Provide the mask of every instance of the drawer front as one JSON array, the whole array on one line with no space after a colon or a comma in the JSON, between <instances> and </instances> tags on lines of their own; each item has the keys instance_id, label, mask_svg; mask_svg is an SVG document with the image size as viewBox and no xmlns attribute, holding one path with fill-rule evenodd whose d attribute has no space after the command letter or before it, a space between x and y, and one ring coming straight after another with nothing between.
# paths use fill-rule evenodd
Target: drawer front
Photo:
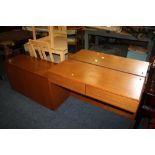
<instances>
[{"instance_id":1,"label":"drawer front","mask_svg":"<svg viewBox=\"0 0 155 155\"><path fill-rule=\"evenodd\" d=\"M53 83L68 89L79 93L81 94L85 94L85 84L76 80L67 78L65 77L61 77L63 76L57 75L52 73L51 75L50 73L49 80L49 81Z\"/></svg>"},{"instance_id":2,"label":"drawer front","mask_svg":"<svg viewBox=\"0 0 155 155\"><path fill-rule=\"evenodd\" d=\"M117 95L107 91L102 90L92 86L88 85L86 85L86 95L90 97L92 97L96 99L104 102L114 106L130 112L135 113L137 110L139 103L138 101L132 99Z\"/></svg>"}]
</instances>

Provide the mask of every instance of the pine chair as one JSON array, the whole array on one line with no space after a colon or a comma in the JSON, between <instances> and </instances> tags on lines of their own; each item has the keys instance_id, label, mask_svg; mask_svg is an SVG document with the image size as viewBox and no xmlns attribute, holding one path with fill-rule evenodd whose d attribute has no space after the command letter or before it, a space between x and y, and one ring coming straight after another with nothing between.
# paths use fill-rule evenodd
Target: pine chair
<instances>
[{"instance_id":1,"label":"pine chair","mask_svg":"<svg viewBox=\"0 0 155 155\"><path fill-rule=\"evenodd\" d=\"M48 26L48 36L37 39L36 36L35 28L33 25L32 29L33 35L33 40L37 41L46 42L50 48L51 51L52 49L52 53L56 54L60 56L60 62L64 61L65 60L65 56L68 52L67 37L67 31L66 27L62 26L55 27L51 26Z\"/></svg>"},{"instance_id":2,"label":"pine chair","mask_svg":"<svg viewBox=\"0 0 155 155\"><path fill-rule=\"evenodd\" d=\"M33 40L29 39L29 46L30 56L42 59L49 61L54 62L54 60L53 56L52 51L48 43L46 42L35 40Z\"/></svg>"}]
</instances>

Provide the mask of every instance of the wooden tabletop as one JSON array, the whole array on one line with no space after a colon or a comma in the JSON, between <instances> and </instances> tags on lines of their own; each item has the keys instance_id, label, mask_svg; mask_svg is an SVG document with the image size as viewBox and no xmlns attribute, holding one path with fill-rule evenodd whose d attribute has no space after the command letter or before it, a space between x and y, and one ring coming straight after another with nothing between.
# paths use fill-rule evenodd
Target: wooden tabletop
<instances>
[{"instance_id":1,"label":"wooden tabletop","mask_svg":"<svg viewBox=\"0 0 155 155\"><path fill-rule=\"evenodd\" d=\"M80 50L80 51L72 55L71 58L72 59L83 62L93 64L99 66L101 66L112 69L127 73L128 73L145 77L146 76L149 64L149 62L146 62L132 59L116 56L102 53L94 51L86 50Z\"/></svg>"},{"instance_id":2,"label":"wooden tabletop","mask_svg":"<svg viewBox=\"0 0 155 155\"><path fill-rule=\"evenodd\" d=\"M19 55L8 59L7 61L6 59L6 63L7 63L20 68L30 72L35 73L39 75L42 75L46 73L48 69L49 69L53 66L57 64L55 64L44 60L37 59L29 56L23 55Z\"/></svg>"},{"instance_id":3,"label":"wooden tabletop","mask_svg":"<svg viewBox=\"0 0 155 155\"><path fill-rule=\"evenodd\" d=\"M108 103L112 105L128 111L134 113L136 112L139 104L143 88L143 86L145 78L143 77L138 76L121 72L111 69L77 61L73 60L67 60L55 66L48 70L48 75L49 81L66 88L85 95L102 101Z\"/></svg>"}]
</instances>

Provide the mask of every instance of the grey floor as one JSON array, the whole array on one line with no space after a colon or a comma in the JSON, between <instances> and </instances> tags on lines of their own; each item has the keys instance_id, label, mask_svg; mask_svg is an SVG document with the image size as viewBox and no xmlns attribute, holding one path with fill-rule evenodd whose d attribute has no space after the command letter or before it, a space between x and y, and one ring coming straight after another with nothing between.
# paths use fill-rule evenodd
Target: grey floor
<instances>
[{"instance_id":1,"label":"grey floor","mask_svg":"<svg viewBox=\"0 0 155 155\"><path fill-rule=\"evenodd\" d=\"M97 107L79 100L73 97L70 97L55 111L50 110L42 106L21 94L11 89L9 82L6 80L0 80L0 128L23 129L75 129L73 128L82 129L108 129L129 128L130 122L128 119L115 114Z\"/></svg>"}]
</instances>

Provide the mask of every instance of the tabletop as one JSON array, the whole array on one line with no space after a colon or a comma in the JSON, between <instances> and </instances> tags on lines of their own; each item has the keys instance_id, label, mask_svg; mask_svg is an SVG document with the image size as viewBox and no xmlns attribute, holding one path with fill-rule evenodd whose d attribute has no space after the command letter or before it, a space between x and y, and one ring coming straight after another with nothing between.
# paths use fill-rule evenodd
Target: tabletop
<instances>
[{"instance_id":1,"label":"tabletop","mask_svg":"<svg viewBox=\"0 0 155 155\"><path fill-rule=\"evenodd\" d=\"M132 59L123 57L116 56L108 54L106 54L99 52L87 50L80 50L80 51L72 55L71 58L72 59L87 63L99 66L101 66L112 69L117 70L123 72L132 74L145 77L147 75L148 65L149 67L149 62L146 62Z\"/></svg>"},{"instance_id":2,"label":"tabletop","mask_svg":"<svg viewBox=\"0 0 155 155\"><path fill-rule=\"evenodd\" d=\"M34 58L29 56L23 55L19 55L14 57L13 57L6 60L6 64L9 64L14 66L25 70L29 72L35 73L39 75L42 75L46 73L48 69L49 69L53 66L57 64L53 63L47 61Z\"/></svg>"},{"instance_id":3,"label":"tabletop","mask_svg":"<svg viewBox=\"0 0 155 155\"><path fill-rule=\"evenodd\" d=\"M74 60L67 60L55 66L48 70L48 77L49 81L61 86L67 88L71 90L102 101L108 103L112 105L120 108L127 111L135 113L137 110L140 101L144 83L145 79L146 78L135 75L129 74L115 70L86 63Z\"/></svg>"}]
</instances>

